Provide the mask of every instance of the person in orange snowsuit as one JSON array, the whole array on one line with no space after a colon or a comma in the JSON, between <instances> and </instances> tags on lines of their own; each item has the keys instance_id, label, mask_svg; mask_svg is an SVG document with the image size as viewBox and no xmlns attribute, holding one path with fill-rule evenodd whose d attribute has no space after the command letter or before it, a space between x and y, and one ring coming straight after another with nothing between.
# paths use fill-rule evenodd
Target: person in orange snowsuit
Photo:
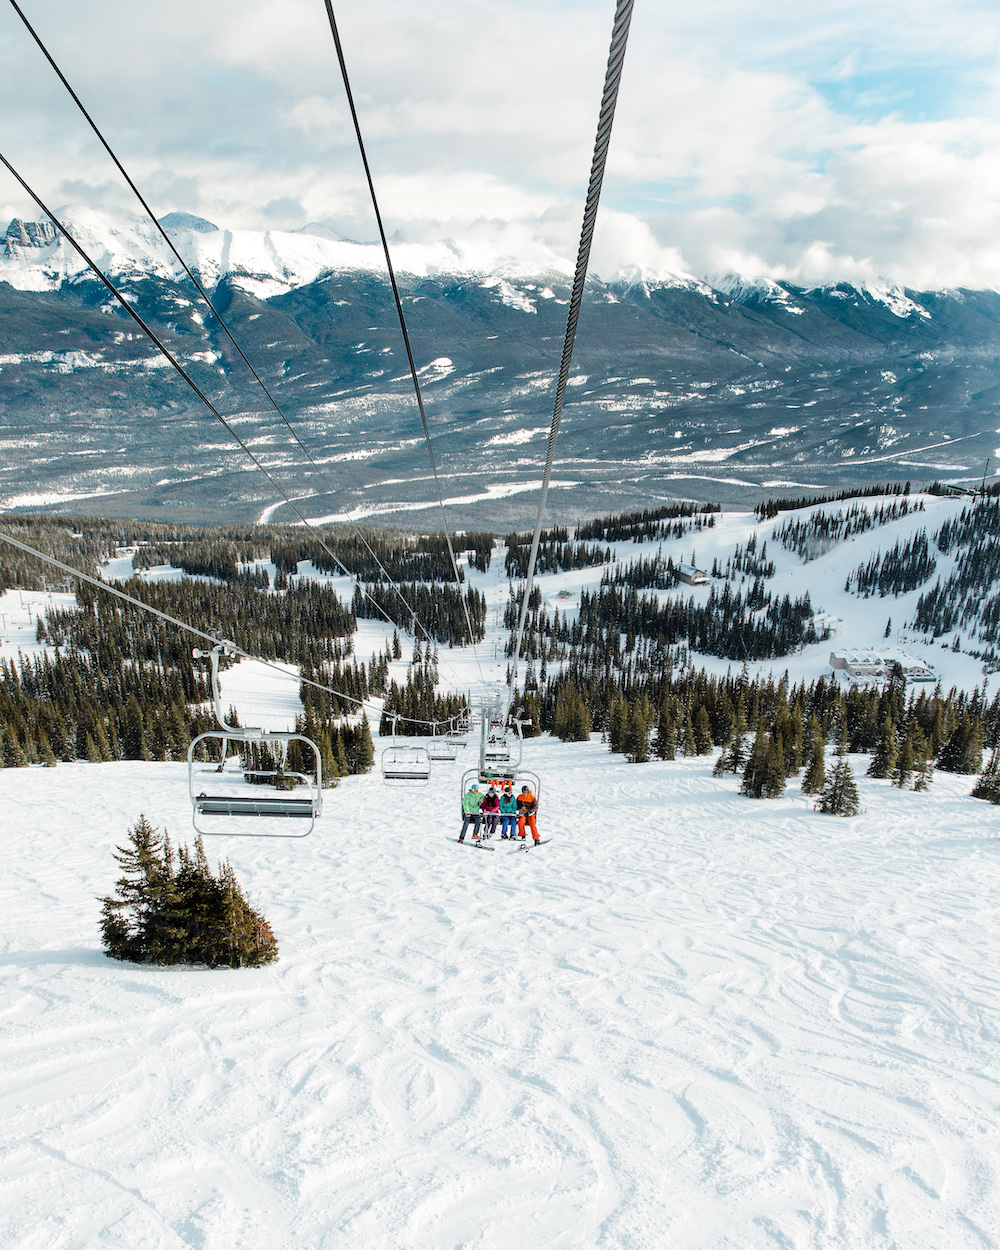
<instances>
[{"instance_id":1,"label":"person in orange snowsuit","mask_svg":"<svg viewBox=\"0 0 1000 1250\"><path fill-rule=\"evenodd\" d=\"M526 825L530 828L534 844L539 843L539 835L536 823L536 816L538 808L538 801L536 796L531 792L529 787L524 785L517 799L518 825L518 836L523 840L526 836Z\"/></svg>"}]
</instances>

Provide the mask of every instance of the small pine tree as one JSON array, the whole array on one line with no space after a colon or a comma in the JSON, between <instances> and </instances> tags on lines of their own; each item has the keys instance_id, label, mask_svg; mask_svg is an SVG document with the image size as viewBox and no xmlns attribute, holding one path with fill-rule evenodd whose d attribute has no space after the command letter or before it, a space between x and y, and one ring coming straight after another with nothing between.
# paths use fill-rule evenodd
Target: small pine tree
<instances>
[{"instance_id":1,"label":"small pine tree","mask_svg":"<svg viewBox=\"0 0 1000 1250\"><path fill-rule=\"evenodd\" d=\"M824 813L848 817L859 814L860 806L856 786L845 749L841 747L837 753L837 762L823 790L817 805L819 810Z\"/></svg>"},{"instance_id":2,"label":"small pine tree","mask_svg":"<svg viewBox=\"0 0 1000 1250\"><path fill-rule=\"evenodd\" d=\"M631 763L639 763L648 762L650 757L649 746L648 724L640 706L636 704L631 710L627 726L624 746L627 757Z\"/></svg>"},{"instance_id":3,"label":"small pine tree","mask_svg":"<svg viewBox=\"0 0 1000 1250\"><path fill-rule=\"evenodd\" d=\"M754 741L749 753L742 777L740 793L748 797L761 798L763 794L763 784L767 747L763 722L759 721Z\"/></svg>"},{"instance_id":4,"label":"small pine tree","mask_svg":"<svg viewBox=\"0 0 1000 1250\"><path fill-rule=\"evenodd\" d=\"M801 784L801 789L805 794L816 795L821 794L825 786L826 781L825 762L825 744L821 731L813 741L806 771Z\"/></svg>"},{"instance_id":5,"label":"small pine tree","mask_svg":"<svg viewBox=\"0 0 1000 1250\"><path fill-rule=\"evenodd\" d=\"M608 731L609 749L611 753L623 753L628 719L628 713L627 704L620 698L616 698L612 704L609 719Z\"/></svg>"},{"instance_id":6,"label":"small pine tree","mask_svg":"<svg viewBox=\"0 0 1000 1250\"><path fill-rule=\"evenodd\" d=\"M149 958L158 963L166 945L163 918L172 905L174 890L173 855L165 832L155 828L142 814L129 833L129 845L117 848L114 857L124 871L116 884L117 895L102 899L102 933L105 949L113 958L142 962Z\"/></svg>"},{"instance_id":7,"label":"small pine tree","mask_svg":"<svg viewBox=\"0 0 1000 1250\"><path fill-rule=\"evenodd\" d=\"M893 775L894 784L900 789L907 789L914 774L914 744L913 735L909 734L905 740L899 753Z\"/></svg>"},{"instance_id":8,"label":"small pine tree","mask_svg":"<svg viewBox=\"0 0 1000 1250\"><path fill-rule=\"evenodd\" d=\"M370 771L373 766L375 758L375 751L366 712L362 712L362 719L359 728L359 736L356 771L362 774Z\"/></svg>"},{"instance_id":9,"label":"small pine tree","mask_svg":"<svg viewBox=\"0 0 1000 1250\"><path fill-rule=\"evenodd\" d=\"M986 767L971 792L971 796L996 804L1000 804L1000 747L996 747L992 752Z\"/></svg>"},{"instance_id":10,"label":"small pine tree","mask_svg":"<svg viewBox=\"0 0 1000 1250\"><path fill-rule=\"evenodd\" d=\"M892 777L897 765L898 751L896 744L895 731L891 718L887 717L883 725L877 749L873 755L867 771L868 776L879 779L886 779Z\"/></svg>"},{"instance_id":11,"label":"small pine tree","mask_svg":"<svg viewBox=\"0 0 1000 1250\"><path fill-rule=\"evenodd\" d=\"M721 776L728 772L736 771L728 766L733 744L733 734L730 732L713 767L713 776Z\"/></svg>"},{"instance_id":12,"label":"small pine tree","mask_svg":"<svg viewBox=\"0 0 1000 1250\"><path fill-rule=\"evenodd\" d=\"M697 747L695 739L690 707L685 710L683 724L682 749L684 756L690 757L699 753Z\"/></svg>"},{"instance_id":13,"label":"small pine tree","mask_svg":"<svg viewBox=\"0 0 1000 1250\"><path fill-rule=\"evenodd\" d=\"M944 771L969 774L982 772L982 730L978 718L974 720L965 711L945 742L938 761L938 767Z\"/></svg>"},{"instance_id":14,"label":"small pine tree","mask_svg":"<svg viewBox=\"0 0 1000 1250\"><path fill-rule=\"evenodd\" d=\"M217 962L209 966L227 966L231 968L261 966L274 962L278 957L278 945L270 925L249 903L244 896L230 864L227 860L221 866L217 884L220 896L220 943Z\"/></svg>"},{"instance_id":15,"label":"small pine tree","mask_svg":"<svg viewBox=\"0 0 1000 1250\"><path fill-rule=\"evenodd\" d=\"M713 749L710 720L706 707L702 704L698 708L694 718L693 727L693 733L696 753L700 755L710 754Z\"/></svg>"},{"instance_id":16,"label":"small pine tree","mask_svg":"<svg viewBox=\"0 0 1000 1250\"><path fill-rule=\"evenodd\" d=\"M14 732L9 729L2 734L2 753L4 766L10 768L28 767L28 761Z\"/></svg>"},{"instance_id":17,"label":"small pine tree","mask_svg":"<svg viewBox=\"0 0 1000 1250\"><path fill-rule=\"evenodd\" d=\"M782 753L779 742L772 737L768 743L764 759L764 765L760 783L762 798L773 799L779 797L785 788L786 778Z\"/></svg>"},{"instance_id":18,"label":"small pine tree","mask_svg":"<svg viewBox=\"0 0 1000 1250\"><path fill-rule=\"evenodd\" d=\"M102 899L101 929L105 953L116 959L157 964L200 963L213 967L261 966L278 958L277 944L269 924L247 902L228 862L220 866L219 876L212 875L200 836L192 851L185 847L178 853L178 868L174 869L174 856L166 832L157 830L143 815L129 832L129 846L119 847L115 857L124 870L116 885L116 894Z\"/></svg>"},{"instance_id":19,"label":"small pine tree","mask_svg":"<svg viewBox=\"0 0 1000 1250\"><path fill-rule=\"evenodd\" d=\"M657 722L654 744L654 753L659 760L669 760L675 758L676 750L676 736L671 713L671 708L669 699L664 699L660 706Z\"/></svg>"}]
</instances>

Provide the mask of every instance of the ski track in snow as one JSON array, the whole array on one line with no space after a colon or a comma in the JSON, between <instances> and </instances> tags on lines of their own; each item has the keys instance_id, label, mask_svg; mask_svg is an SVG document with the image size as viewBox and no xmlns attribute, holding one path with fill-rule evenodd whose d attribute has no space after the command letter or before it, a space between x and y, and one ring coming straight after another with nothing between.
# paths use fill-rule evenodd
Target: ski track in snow
<instances>
[{"instance_id":1,"label":"ski track in snow","mask_svg":"<svg viewBox=\"0 0 1000 1250\"><path fill-rule=\"evenodd\" d=\"M98 900L116 876L111 851L141 811L183 837L190 824L182 765L132 763L0 771L0 799L5 813L0 1048L0 1222L7 1247L265 1247L570 1248L987 1247L999 1245L1000 1016L995 948L1000 810L968 798L969 778L939 774L925 797L858 777L866 813L848 821L815 814L795 789L771 804L739 798L735 778L713 779L710 758L630 767L597 743L566 746L543 739L528 747L544 783L540 821L553 843L528 855L474 853L448 843L462 762L441 766L430 789L388 790L375 775L348 779L328 796L315 834L305 841L210 839L210 858L226 855L279 934L281 961L267 970L157 969L110 962L98 951Z\"/></svg>"}]
</instances>

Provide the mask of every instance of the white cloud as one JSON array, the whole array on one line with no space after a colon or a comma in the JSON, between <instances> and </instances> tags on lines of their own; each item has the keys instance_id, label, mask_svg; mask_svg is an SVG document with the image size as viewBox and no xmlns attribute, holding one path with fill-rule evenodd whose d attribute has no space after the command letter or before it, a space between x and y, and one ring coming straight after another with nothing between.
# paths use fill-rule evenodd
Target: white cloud
<instances>
[{"instance_id":1,"label":"white cloud","mask_svg":"<svg viewBox=\"0 0 1000 1250\"><path fill-rule=\"evenodd\" d=\"M1000 285L1000 126L1000 10L980 1L832 0L821 8L780 0L763 7L755 0L668 1L636 8L594 260L603 273L625 265L708 274L726 268L803 282L885 279L918 287ZM609 32L609 5L600 0L384 0L342 9L341 30L387 223L398 239L422 242L450 237L525 257L574 256ZM233 228L293 228L317 220L349 238L372 239L373 223L322 5L309 0L221 0L152 6L117 0L48 0L28 14L159 212L189 209ZM0 100L6 123L5 153L47 199L128 204L113 170L9 9L0 16ZM12 188L3 188L8 214L35 215Z\"/></svg>"}]
</instances>

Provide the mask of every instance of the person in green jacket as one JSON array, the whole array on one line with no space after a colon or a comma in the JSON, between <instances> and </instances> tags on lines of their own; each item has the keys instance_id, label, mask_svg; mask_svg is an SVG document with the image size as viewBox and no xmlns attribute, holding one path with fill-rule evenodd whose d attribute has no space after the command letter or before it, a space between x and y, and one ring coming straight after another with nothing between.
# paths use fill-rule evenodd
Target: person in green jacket
<instances>
[{"instance_id":1,"label":"person in green jacket","mask_svg":"<svg viewBox=\"0 0 1000 1250\"><path fill-rule=\"evenodd\" d=\"M510 782L503 782L503 789L500 797L501 839L511 839L515 838L516 828L517 802Z\"/></svg>"},{"instance_id":2,"label":"person in green jacket","mask_svg":"<svg viewBox=\"0 0 1000 1250\"><path fill-rule=\"evenodd\" d=\"M473 826L473 838L478 840L482 817L481 810L483 796L480 793L477 785L473 785L464 795L462 805L464 819L462 829L458 841L463 843L470 822Z\"/></svg>"}]
</instances>

